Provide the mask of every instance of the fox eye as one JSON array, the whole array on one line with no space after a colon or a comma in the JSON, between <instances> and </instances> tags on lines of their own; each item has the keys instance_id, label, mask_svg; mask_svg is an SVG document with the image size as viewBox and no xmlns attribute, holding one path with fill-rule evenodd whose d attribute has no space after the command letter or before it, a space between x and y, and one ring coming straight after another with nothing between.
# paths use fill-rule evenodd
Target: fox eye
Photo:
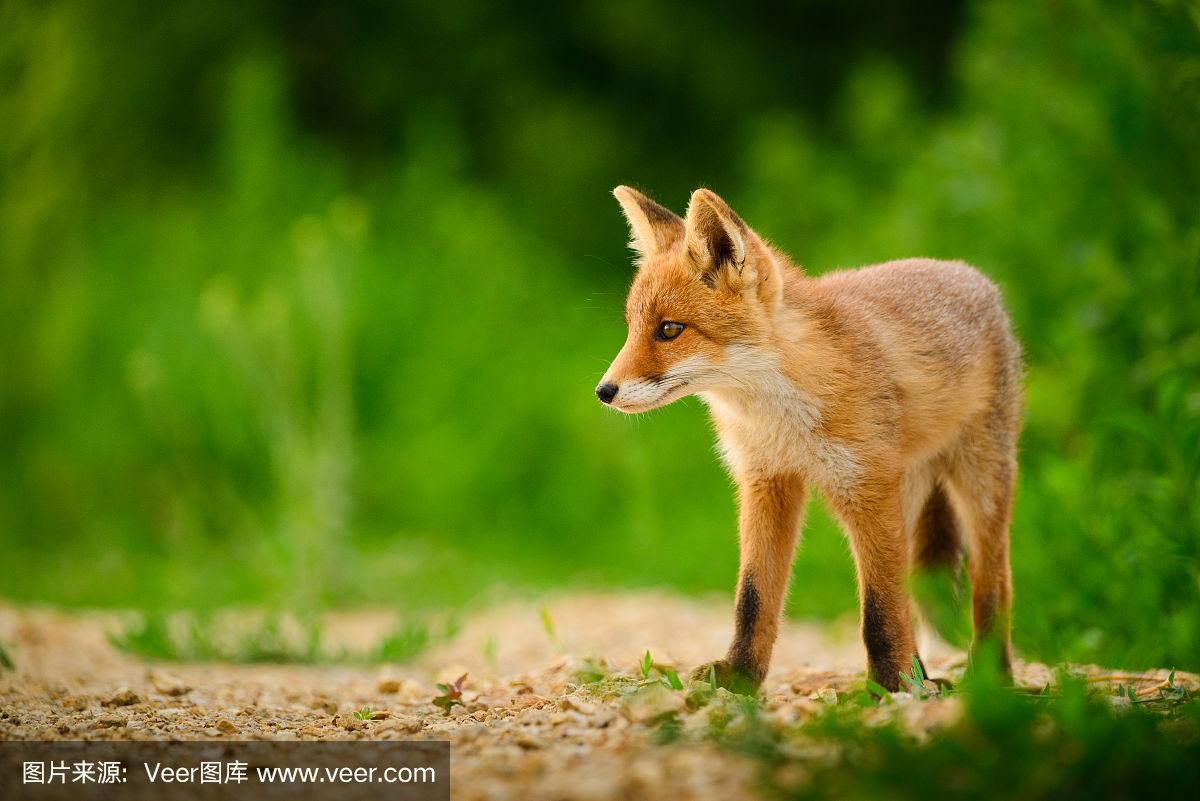
<instances>
[{"instance_id":1,"label":"fox eye","mask_svg":"<svg viewBox=\"0 0 1200 801\"><path fill-rule=\"evenodd\" d=\"M666 321L661 324L656 335L659 340L671 340L677 337L684 330L685 325L681 323L670 321Z\"/></svg>"}]
</instances>

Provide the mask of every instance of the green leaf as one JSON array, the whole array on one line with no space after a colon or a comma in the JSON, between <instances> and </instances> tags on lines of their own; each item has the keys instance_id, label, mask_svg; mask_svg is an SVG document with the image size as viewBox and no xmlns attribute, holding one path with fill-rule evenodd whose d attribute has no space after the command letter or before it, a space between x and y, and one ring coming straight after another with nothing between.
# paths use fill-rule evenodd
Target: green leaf
<instances>
[{"instance_id":1,"label":"green leaf","mask_svg":"<svg viewBox=\"0 0 1200 801\"><path fill-rule=\"evenodd\" d=\"M879 700L891 702L891 693L884 687L873 680L868 678L866 681L866 686L869 692L876 696Z\"/></svg>"},{"instance_id":2,"label":"green leaf","mask_svg":"<svg viewBox=\"0 0 1200 801\"><path fill-rule=\"evenodd\" d=\"M676 671L672 669L666 669L666 678L669 685L672 689L679 690L683 690L684 686Z\"/></svg>"},{"instance_id":3,"label":"green leaf","mask_svg":"<svg viewBox=\"0 0 1200 801\"><path fill-rule=\"evenodd\" d=\"M549 638L553 641L557 641L557 637L554 622L547 608L543 606L539 608L539 614L543 628Z\"/></svg>"},{"instance_id":4,"label":"green leaf","mask_svg":"<svg viewBox=\"0 0 1200 801\"><path fill-rule=\"evenodd\" d=\"M718 684L716 669L714 664L710 664L709 669L709 676L708 678L709 684L713 691L717 690L719 685Z\"/></svg>"},{"instance_id":5,"label":"green leaf","mask_svg":"<svg viewBox=\"0 0 1200 801\"><path fill-rule=\"evenodd\" d=\"M641 674L644 679L649 677L650 671L653 665L653 659L648 649L645 653L640 665Z\"/></svg>"}]
</instances>

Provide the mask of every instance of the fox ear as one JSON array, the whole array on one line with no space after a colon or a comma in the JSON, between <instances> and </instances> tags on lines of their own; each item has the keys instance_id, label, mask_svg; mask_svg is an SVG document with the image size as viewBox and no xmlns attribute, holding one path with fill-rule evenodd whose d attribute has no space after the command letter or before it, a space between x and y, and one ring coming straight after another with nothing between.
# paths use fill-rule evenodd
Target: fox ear
<instances>
[{"instance_id":1,"label":"fox ear","mask_svg":"<svg viewBox=\"0 0 1200 801\"><path fill-rule=\"evenodd\" d=\"M749 230L743 221L718 195L707 189L698 189L693 193L688 207L685 228L688 247L701 270L701 278L709 287L715 287L717 278L723 272L733 271L728 277L737 285L743 282L735 279L749 278L753 283L753 277L743 275L746 265L746 253Z\"/></svg>"},{"instance_id":2,"label":"fox ear","mask_svg":"<svg viewBox=\"0 0 1200 801\"><path fill-rule=\"evenodd\" d=\"M637 191L627 186L621 185L613 189L613 194L620 204L630 226L631 232L630 246L644 257L666 250L684 235L684 222L679 216Z\"/></svg>"}]
</instances>

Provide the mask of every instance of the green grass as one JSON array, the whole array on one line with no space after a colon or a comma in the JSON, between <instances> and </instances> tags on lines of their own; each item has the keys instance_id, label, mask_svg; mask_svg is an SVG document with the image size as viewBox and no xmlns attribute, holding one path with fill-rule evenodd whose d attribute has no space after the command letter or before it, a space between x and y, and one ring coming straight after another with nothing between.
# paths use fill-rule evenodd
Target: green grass
<instances>
[{"instance_id":1,"label":"green grass","mask_svg":"<svg viewBox=\"0 0 1200 801\"><path fill-rule=\"evenodd\" d=\"M301 618L286 614L249 615L237 620L211 615L156 611L136 614L108 639L115 647L125 652L151 660L197 662L337 664L402 664L413 661L433 645L452 640L457 632L457 624L453 616L440 628L421 620L406 621L385 634L380 641L355 648L330 646L323 641L321 621L315 617Z\"/></svg>"},{"instance_id":2,"label":"green grass","mask_svg":"<svg viewBox=\"0 0 1200 801\"><path fill-rule=\"evenodd\" d=\"M428 625L420 622L411 622L402 626L385 638L378 648L377 657L378 661L401 664L411 661L429 648L434 639L433 635Z\"/></svg>"},{"instance_id":3,"label":"green grass","mask_svg":"<svg viewBox=\"0 0 1200 801\"><path fill-rule=\"evenodd\" d=\"M650 721L655 745L687 749L709 744L751 760L765 798L809 799L1045 799L1189 798L1200 789L1200 701L1171 675L1152 692L1138 692L1105 676L1085 677L1063 666L1052 683L1039 690L1017 689L1001 682L989 659L975 660L957 686L942 685L937 692L891 693L869 683L823 699L821 706L790 724L764 711L763 697L736 694L695 681L674 689L685 694L687 713L703 715L701 727L670 711ZM673 686L655 672L653 659L648 653L632 672L614 672L594 660L585 664L580 677L589 693L608 701ZM924 680L918 663L909 678Z\"/></svg>"},{"instance_id":4,"label":"green grass","mask_svg":"<svg viewBox=\"0 0 1200 801\"><path fill-rule=\"evenodd\" d=\"M766 797L805 799L927 799L931 797L973 799L1119 799L1142 794L1157 798L1187 798L1200 789L1200 702L1172 679L1150 698L1098 689L1064 669L1055 684L1039 692L1017 691L976 670L956 689L936 696L880 693L869 684L826 702L820 711L787 725L763 714L761 700L695 685L688 692L688 708L704 710L708 725L700 729L685 727L675 713L654 720L656 744L686 749L704 741L752 760ZM960 704L962 711L950 717L934 715L930 724L914 705Z\"/></svg>"},{"instance_id":5,"label":"green grass","mask_svg":"<svg viewBox=\"0 0 1200 801\"><path fill-rule=\"evenodd\" d=\"M774 725L746 706L738 726L725 725L709 735L721 746L751 756L760 767L760 779L771 797L803 799L927 799L931 796L968 799L1121 799L1136 795L1160 798L1191 798L1200 788L1200 704L1194 699L1162 697L1153 704L1115 708L1110 697L1088 692L1084 682L1067 677L1053 694L1029 695L979 683L956 695L964 704L963 714L953 723L918 738L900 722L899 714L882 719L868 693L826 709L815 718L794 726Z\"/></svg>"}]
</instances>

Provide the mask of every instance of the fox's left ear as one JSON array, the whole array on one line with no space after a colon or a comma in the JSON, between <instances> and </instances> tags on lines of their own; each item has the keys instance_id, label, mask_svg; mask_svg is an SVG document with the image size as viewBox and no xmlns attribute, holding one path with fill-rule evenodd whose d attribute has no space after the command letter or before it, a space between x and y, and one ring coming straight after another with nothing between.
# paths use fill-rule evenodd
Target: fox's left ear
<instances>
[{"instance_id":1,"label":"fox's left ear","mask_svg":"<svg viewBox=\"0 0 1200 801\"><path fill-rule=\"evenodd\" d=\"M700 280L711 288L726 288L745 297L755 297L769 308L778 308L782 301L783 277L780 266L764 243L718 195L707 189L698 189L691 197L685 222L686 243Z\"/></svg>"},{"instance_id":2,"label":"fox's left ear","mask_svg":"<svg viewBox=\"0 0 1200 801\"><path fill-rule=\"evenodd\" d=\"M688 247L701 272L701 279L712 288L722 275L734 286L741 285L743 277L749 279L746 285L753 285L754 276L744 274L747 269L747 241L750 237L749 229L736 213L715 193L706 189L698 189L693 193L688 207L685 228Z\"/></svg>"},{"instance_id":3,"label":"fox's left ear","mask_svg":"<svg viewBox=\"0 0 1200 801\"><path fill-rule=\"evenodd\" d=\"M620 185L613 190L613 194L620 204L630 226L631 232L631 247L643 256L649 256L668 249L684 235L684 222L679 216L629 186Z\"/></svg>"}]
</instances>

